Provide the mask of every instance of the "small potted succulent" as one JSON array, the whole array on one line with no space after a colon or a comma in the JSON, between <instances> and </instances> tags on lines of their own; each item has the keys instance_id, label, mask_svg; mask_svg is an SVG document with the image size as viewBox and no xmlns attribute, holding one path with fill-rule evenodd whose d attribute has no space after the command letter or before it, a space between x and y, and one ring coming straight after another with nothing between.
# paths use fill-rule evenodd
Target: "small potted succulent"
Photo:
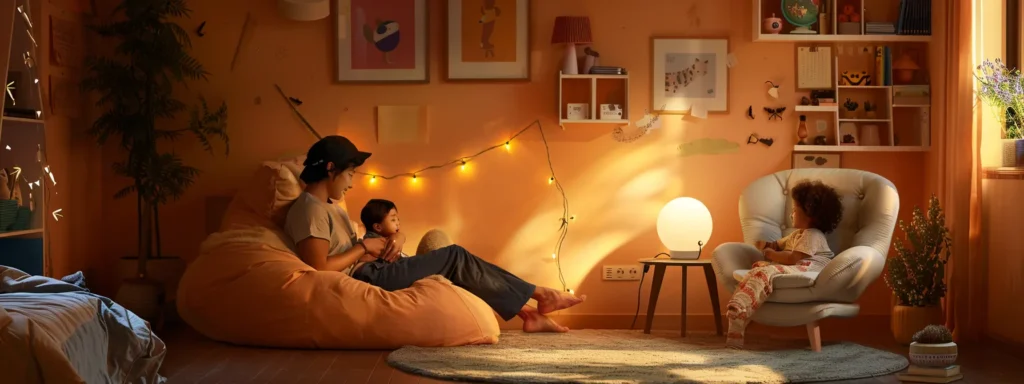
<instances>
[{"instance_id":1,"label":"small potted succulent","mask_svg":"<svg viewBox=\"0 0 1024 384\"><path fill-rule=\"evenodd\" d=\"M873 104L869 101L865 101L864 104L865 118L870 119L876 119L877 115L876 111L877 109L877 105Z\"/></svg>"},{"instance_id":2,"label":"small potted succulent","mask_svg":"<svg viewBox=\"0 0 1024 384\"><path fill-rule=\"evenodd\" d=\"M849 119L853 119L857 118L857 113L859 105L858 103L853 101L848 97L843 105L844 109L843 114L843 118Z\"/></svg>"},{"instance_id":3,"label":"small potted succulent","mask_svg":"<svg viewBox=\"0 0 1024 384\"><path fill-rule=\"evenodd\" d=\"M920 367L927 367L942 368L947 367L955 363L958 356L958 349L956 344L949 329L941 325L928 325L913 336L913 341L910 345L909 356L911 363Z\"/></svg>"}]
</instances>

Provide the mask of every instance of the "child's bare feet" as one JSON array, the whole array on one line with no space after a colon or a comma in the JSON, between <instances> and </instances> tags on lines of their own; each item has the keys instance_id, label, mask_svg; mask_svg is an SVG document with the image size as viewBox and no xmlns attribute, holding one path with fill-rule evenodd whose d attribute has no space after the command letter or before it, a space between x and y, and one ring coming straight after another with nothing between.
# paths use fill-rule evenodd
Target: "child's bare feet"
<instances>
[{"instance_id":1,"label":"child's bare feet","mask_svg":"<svg viewBox=\"0 0 1024 384\"><path fill-rule=\"evenodd\" d=\"M561 292L548 288L538 287L533 297L538 301L537 308L540 314L545 314L572 307L585 301L587 295L582 295L578 297L568 293Z\"/></svg>"},{"instance_id":2,"label":"child's bare feet","mask_svg":"<svg viewBox=\"0 0 1024 384\"><path fill-rule=\"evenodd\" d=\"M524 306L518 315L524 321L523 331L529 333L546 332L561 333L568 332L570 328L560 325L552 319L538 312L538 309L528 306Z\"/></svg>"}]
</instances>

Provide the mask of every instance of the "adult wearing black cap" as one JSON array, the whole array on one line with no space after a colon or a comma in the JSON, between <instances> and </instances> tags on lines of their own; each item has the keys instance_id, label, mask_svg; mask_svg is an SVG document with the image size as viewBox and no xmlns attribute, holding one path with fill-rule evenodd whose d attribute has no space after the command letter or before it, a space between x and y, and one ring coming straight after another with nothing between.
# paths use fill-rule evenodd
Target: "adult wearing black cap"
<instances>
[{"instance_id":1,"label":"adult wearing black cap","mask_svg":"<svg viewBox=\"0 0 1024 384\"><path fill-rule=\"evenodd\" d=\"M390 291L407 288L418 280L431 275L443 275L454 283L481 298L506 321L518 316L524 320L523 330L529 332L565 332L569 330L547 317L547 313L570 307L583 302L587 296L578 297L549 288L533 285L492 264L473 255L460 246L453 245L411 258L400 258L399 254L405 241L404 235L400 233L388 238L358 239L347 214L333 204L331 200L340 200L348 189L352 188L355 168L361 166L372 154L359 151L351 141L341 136L328 136L317 142L309 149L300 178L306 185L305 190L290 208L286 219L285 230L293 241L297 255L307 264L320 271L343 271L360 280ZM539 303L536 308L526 304L531 297ZM388 263L367 263L380 258Z\"/></svg>"}]
</instances>

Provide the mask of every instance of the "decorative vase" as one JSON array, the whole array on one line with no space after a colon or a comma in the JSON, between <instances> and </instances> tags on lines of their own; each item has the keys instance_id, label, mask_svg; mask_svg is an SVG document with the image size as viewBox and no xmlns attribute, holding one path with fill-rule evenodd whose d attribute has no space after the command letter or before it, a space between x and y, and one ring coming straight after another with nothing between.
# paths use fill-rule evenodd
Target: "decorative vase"
<instances>
[{"instance_id":1,"label":"decorative vase","mask_svg":"<svg viewBox=\"0 0 1024 384\"><path fill-rule=\"evenodd\" d=\"M919 367L942 368L947 367L954 364L958 356L958 348L955 342L931 344L912 342L909 348L909 359L912 364Z\"/></svg>"},{"instance_id":2,"label":"decorative vase","mask_svg":"<svg viewBox=\"0 0 1024 384\"><path fill-rule=\"evenodd\" d=\"M864 146L879 146L881 145L879 129L878 125L871 124L867 124L860 127L860 144Z\"/></svg>"},{"instance_id":3,"label":"decorative vase","mask_svg":"<svg viewBox=\"0 0 1024 384\"><path fill-rule=\"evenodd\" d=\"M763 26L766 32L773 34L779 34L782 29L782 22L781 18L777 18L773 12L772 17L764 18Z\"/></svg>"},{"instance_id":4,"label":"decorative vase","mask_svg":"<svg viewBox=\"0 0 1024 384\"><path fill-rule=\"evenodd\" d=\"M159 319L163 311L164 297L164 290L160 282L150 279L133 278L124 280L118 290L115 297L115 301L141 318L152 323Z\"/></svg>"},{"instance_id":5,"label":"decorative vase","mask_svg":"<svg viewBox=\"0 0 1024 384\"><path fill-rule=\"evenodd\" d=\"M859 110L850 110L843 108L845 109L841 109L841 117L844 119L858 119L859 117Z\"/></svg>"},{"instance_id":6,"label":"decorative vase","mask_svg":"<svg viewBox=\"0 0 1024 384\"><path fill-rule=\"evenodd\" d=\"M1002 139L1002 167L1019 167L1024 166L1024 139Z\"/></svg>"},{"instance_id":7,"label":"decorative vase","mask_svg":"<svg viewBox=\"0 0 1024 384\"><path fill-rule=\"evenodd\" d=\"M806 115L799 115L799 123L797 135L799 139L798 144L803 145L807 145L806 139L809 135L806 125Z\"/></svg>"},{"instance_id":8,"label":"decorative vase","mask_svg":"<svg viewBox=\"0 0 1024 384\"><path fill-rule=\"evenodd\" d=\"M147 260L146 265L147 278L160 284L165 292L168 300L175 300L178 284L186 268L186 262L179 257L167 256L159 258L151 258ZM119 277L123 280L128 280L138 277L138 257L123 257L118 262L118 271Z\"/></svg>"},{"instance_id":9,"label":"decorative vase","mask_svg":"<svg viewBox=\"0 0 1024 384\"><path fill-rule=\"evenodd\" d=\"M913 340L914 334L929 325L938 324L943 324L944 315L940 306L918 307L896 305L893 309L891 320L891 330L896 341L903 345L909 345Z\"/></svg>"}]
</instances>

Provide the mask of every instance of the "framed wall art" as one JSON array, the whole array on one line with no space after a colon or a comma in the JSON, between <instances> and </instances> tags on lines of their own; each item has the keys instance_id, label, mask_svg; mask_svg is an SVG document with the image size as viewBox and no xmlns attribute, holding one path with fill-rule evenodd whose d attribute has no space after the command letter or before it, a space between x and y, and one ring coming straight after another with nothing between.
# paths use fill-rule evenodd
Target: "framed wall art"
<instances>
[{"instance_id":1,"label":"framed wall art","mask_svg":"<svg viewBox=\"0 0 1024 384\"><path fill-rule=\"evenodd\" d=\"M706 112L728 112L728 39L709 39L656 37L652 39L652 96L653 109L662 113L673 114L690 113L696 115Z\"/></svg>"},{"instance_id":2,"label":"framed wall art","mask_svg":"<svg viewBox=\"0 0 1024 384\"><path fill-rule=\"evenodd\" d=\"M841 153L792 153L792 169L819 168L841 168Z\"/></svg>"},{"instance_id":3,"label":"framed wall art","mask_svg":"<svg viewBox=\"0 0 1024 384\"><path fill-rule=\"evenodd\" d=\"M446 79L454 81L463 80L530 80L530 13L529 0L447 0L447 58Z\"/></svg>"},{"instance_id":4,"label":"framed wall art","mask_svg":"<svg viewBox=\"0 0 1024 384\"><path fill-rule=\"evenodd\" d=\"M408 83L429 83L428 46L428 25L427 0L336 0L337 72L337 81L344 83L379 82Z\"/></svg>"}]
</instances>

